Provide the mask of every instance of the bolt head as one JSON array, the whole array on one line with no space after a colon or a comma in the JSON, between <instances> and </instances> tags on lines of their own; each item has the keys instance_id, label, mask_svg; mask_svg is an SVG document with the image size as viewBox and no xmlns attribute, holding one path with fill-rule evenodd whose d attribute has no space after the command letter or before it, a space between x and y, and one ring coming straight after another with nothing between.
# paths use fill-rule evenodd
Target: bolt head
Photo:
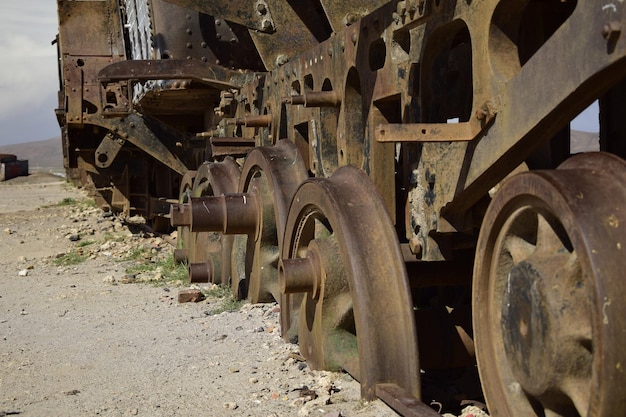
<instances>
[{"instance_id":1,"label":"bolt head","mask_svg":"<svg viewBox=\"0 0 626 417\"><path fill-rule=\"evenodd\" d=\"M260 2L256 4L256 11L261 15L265 15L267 12L267 8L265 4Z\"/></svg>"},{"instance_id":2,"label":"bolt head","mask_svg":"<svg viewBox=\"0 0 626 417\"><path fill-rule=\"evenodd\" d=\"M273 27L272 23L270 19L263 19L261 23L261 26L263 30L267 31L272 29Z\"/></svg>"},{"instance_id":3,"label":"bolt head","mask_svg":"<svg viewBox=\"0 0 626 417\"><path fill-rule=\"evenodd\" d=\"M621 32L621 23L617 21L611 21L611 22L605 25L602 32L603 37L607 40L616 40Z\"/></svg>"}]
</instances>

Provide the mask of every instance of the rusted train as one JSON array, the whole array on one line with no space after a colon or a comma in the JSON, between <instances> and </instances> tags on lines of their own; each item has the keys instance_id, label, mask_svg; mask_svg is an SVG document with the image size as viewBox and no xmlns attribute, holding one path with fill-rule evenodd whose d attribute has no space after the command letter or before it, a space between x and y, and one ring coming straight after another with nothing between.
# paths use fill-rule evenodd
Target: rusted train
<instances>
[{"instance_id":1,"label":"rusted train","mask_svg":"<svg viewBox=\"0 0 626 417\"><path fill-rule=\"evenodd\" d=\"M189 263L190 279L231 285L236 296L256 302L279 301L283 336L297 341L312 367L345 370L361 382L363 398L380 397L403 415L430 415L423 383L436 370L477 370L491 416L626 416L626 261L626 103L626 36L621 34L626 18L623 1L565 0L100 0L58 0L59 105L56 111L62 131L65 163L69 176L87 186L104 208L149 218L156 228L179 227L177 257ZM600 151L571 155L569 122L595 100L599 101Z\"/></svg>"}]
</instances>

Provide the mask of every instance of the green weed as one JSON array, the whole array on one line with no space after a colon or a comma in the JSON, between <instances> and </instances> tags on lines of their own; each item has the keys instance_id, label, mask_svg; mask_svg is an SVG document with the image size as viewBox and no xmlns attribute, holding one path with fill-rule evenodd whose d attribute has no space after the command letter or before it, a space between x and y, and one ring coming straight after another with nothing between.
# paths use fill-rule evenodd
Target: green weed
<instances>
[{"instance_id":1,"label":"green weed","mask_svg":"<svg viewBox=\"0 0 626 417\"><path fill-rule=\"evenodd\" d=\"M53 260L54 266L67 266L76 265L82 263L89 257L81 252L83 251L71 251Z\"/></svg>"},{"instance_id":2,"label":"green weed","mask_svg":"<svg viewBox=\"0 0 626 417\"><path fill-rule=\"evenodd\" d=\"M209 315L216 315L225 312L238 311L245 302L245 300L236 300L232 294L232 290L228 287L219 285L221 286L214 286L213 288L203 291L203 294L208 298L220 299L220 301L217 307L214 308L209 311Z\"/></svg>"},{"instance_id":3,"label":"green weed","mask_svg":"<svg viewBox=\"0 0 626 417\"><path fill-rule=\"evenodd\" d=\"M77 242L75 246L80 248L88 246L93 244L97 242L90 240L82 240L78 242Z\"/></svg>"},{"instance_id":4,"label":"green weed","mask_svg":"<svg viewBox=\"0 0 626 417\"><path fill-rule=\"evenodd\" d=\"M147 275L160 273L162 277L161 281L154 283L163 285L167 284L172 285L177 282L183 283L188 280L188 268L186 264L180 264L175 261L172 255L153 261L149 258L150 254L148 250L144 248L143 250L133 251L130 257L135 257L135 262L126 268L126 273L137 275L142 274Z\"/></svg>"}]
</instances>

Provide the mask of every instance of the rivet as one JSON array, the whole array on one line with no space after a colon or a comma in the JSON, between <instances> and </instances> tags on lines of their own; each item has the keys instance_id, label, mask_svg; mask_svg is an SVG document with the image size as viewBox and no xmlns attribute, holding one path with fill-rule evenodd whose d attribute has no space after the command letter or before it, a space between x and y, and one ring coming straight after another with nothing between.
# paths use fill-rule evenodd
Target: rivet
<instances>
[{"instance_id":1,"label":"rivet","mask_svg":"<svg viewBox=\"0 0 626 417\"><path fill-rule=\"evenodd\" d=\"M621 32L621 26L620 22L616 21L612 21L604 26L602 33L602 34L604 38L605 39L609 41L616 40L619 35Z\"/></svg>"}]
</instances>

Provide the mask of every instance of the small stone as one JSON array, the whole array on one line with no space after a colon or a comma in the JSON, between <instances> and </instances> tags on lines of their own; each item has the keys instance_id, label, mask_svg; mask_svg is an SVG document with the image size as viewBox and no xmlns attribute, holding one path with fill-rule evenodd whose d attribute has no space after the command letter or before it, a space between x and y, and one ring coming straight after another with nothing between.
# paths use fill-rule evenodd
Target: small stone
<instances>
[{"instance_id":1,"label":"small stone","mask_svg":"<svg viewBox=\"0 0 626 417\"><path fill-rule=\"evenodd\" d=\"M305 400L302 398L296 398L296 399L292 401L290 405L293 407L300 407L304 405L305 404Z\"/></svg>"},{"instance_id":2,"label":"small stone","mask_svg":"<svg viewBox=\"0 0 626 417\"><path fill-rule=\"evenodd\" d=\"M235 367L231 367L230 369L229 367L229 372L232 373L239 373L240 371L239 369Z\"/></svg>"},{"instance_id":3,"label":"small stone","mask_svg":"<svg viewBox=\"0 0 626 417\"><path fill-rule=\"evenodd\" d=\"M127 414L132 415L138 415L138 410L137 408L133 408L128 410L127 409Z\"/></svg>"},{"instance_id":4,"label":"small stone","mask_svg":"<svg viewBox=\"0 0 626 417\"><path fill-rule=\"evenodd\" d=\"M178 296L178 303L197 302L201 301L205 298L200 289L186 289L184 290L180 290Z\"/></svg>"},{"instance_id":5,"label":"small stone","mask_svg":"<svg viewBox=\"0 0 626 417\"><path fill-rule=\"evenodd\" d=\"M145 224L146 222L145 218L141 216L138 215L132 216L125 220L129 224L137 225L141 224Z\"/></svg>"},{"instance_id":6,"label":"small stone","mask_svg":"<svg viewBox=\"0 0 626 417\"><path fill-rule=\"evenodd\" d=\"M120 283L125 284L127 284L132 283L136 281L136 276L133 274L126 274L120 279Z\"/></svg>"},{"instance_id":7,"label":"small stone","mask_svg":"<svg viewBox=\"0 0 626 417\"><path fill-rule=\"evenodd\" d=\"M70 241L75 242L80 240L80 236L77 234L72 234L68 237Z\"/></svg>"},{"instance_id":8,"label":"small stone","mask_svg":"<svg viewBox=\"0 0 626 417\"><path fill-rule=\"evenodd\" d=\"M7 229L4 229L4 234L10 235L14 232L9 228L5 228Z\"/></svg>"},{"instance_id":9,"label":"small stone","mask_svg":"<svg viewBox=\"0 0 626 417\"><path fill-rule=\"evenodd\" d=\"M24 256L19 256L17 260L19 262L24 262L26 261L26 257Z\"/></svg>"},{"instance_id":10,"label":"small stone","mask_svg":"<svg viewBox=\"0 0 626 417\"><path fill-rule=\"evenodd\" d=\"M258 383L259 380L257 379L259 378L253 377L249 379L249 382L255 384L253 383Z\"/></svg>"},{"instance_id":11,"label":"small stone","mask_svg":"<svg viewBox=\"0 0 626 417\"><path fill-rule=\"evenodd\" d=\"M225 402L223 405L225 409L234 410L238 408L238 406L236 402Z\"/></svg>"},{"instance_id":12,"label":"small stone","mask_svg":"<svg viewBox=\"0 0 626 417\"><path fill-rule=\"evenodd\" d=\"M29 272L28 269L23 269L18 272L18 275L23 277L28 276Z\"/></svg>"},{"instance_id":13,"label":"small stone","mask_svg":"<svg viewBox=\"0 0 626 417\"><path fill-rule=\"evenodd\" d=\"M307 364L304 362L299 362L297 366L298 370L302 371L303 370L307 368Z\"/></svg>"},{"instance_id":14,"label":"small stone","mask_svg":"<svg viewBox=\"0 0 626 417\"><path fill-rule=\"evenodd\" d=\"M111 275L107 275L103 280L103 283L113 284L113 285L117 284L117 282L115 278Z\"/></svg>"}]
</instances>

